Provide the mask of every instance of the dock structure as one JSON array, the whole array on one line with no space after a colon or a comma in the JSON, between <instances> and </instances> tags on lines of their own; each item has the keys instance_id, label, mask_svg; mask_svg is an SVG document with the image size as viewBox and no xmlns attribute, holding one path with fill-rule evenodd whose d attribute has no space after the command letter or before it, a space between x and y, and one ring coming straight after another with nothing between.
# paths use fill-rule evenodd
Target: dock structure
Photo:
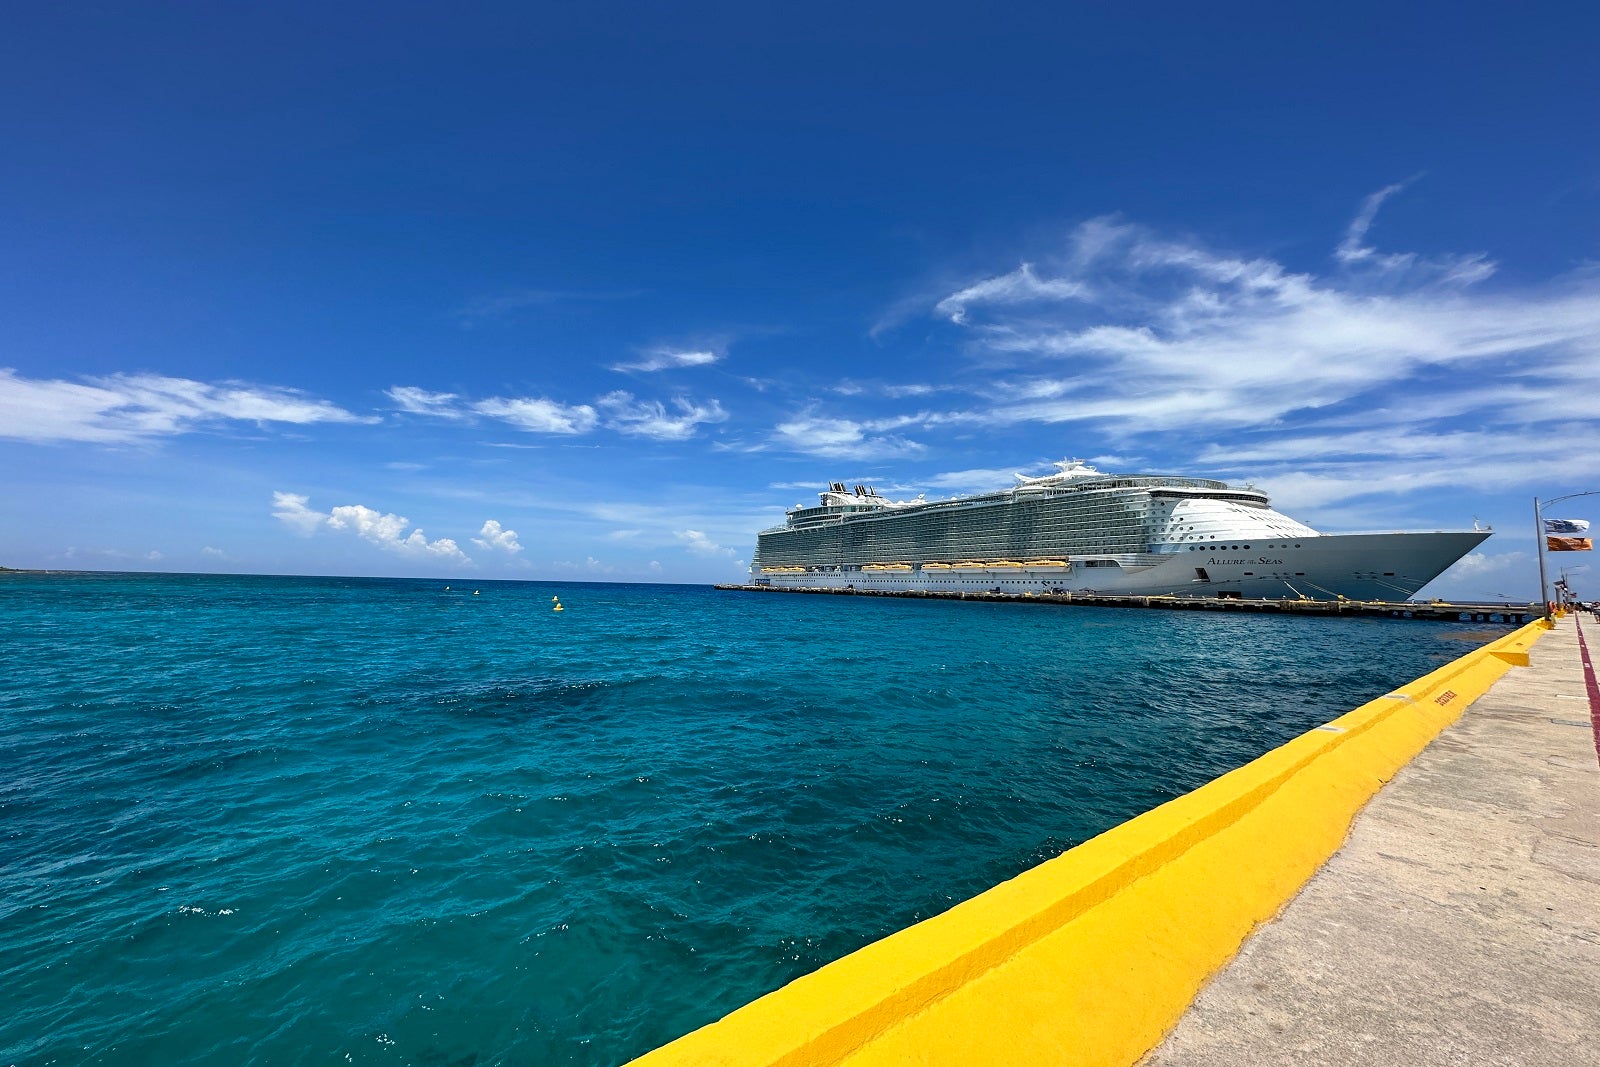
<instances>
[{"instance_id":1,"label":"dock structure","mask_svg":"<svg viewBox=\"0 0 1600 1067\"><path fill-rule=\"evenodd\" d=\"M841 959L635 1061L641 1065L1005 1064L1038 1063L1158 1067L1290 1062L1327 1064L1594 1063L1594 1036L1600 1029L1600 690L1579 640L1600 641L1600 627L1569 617L1530 623L1231 772L942 913Z\"/></svg>"},{"instance_id":2,"label":"dock structure","mask_svg":"<svg viewBox=\"0 0 1600 1067\"><path fill-rule=\"evenodd\" d=\"M997 590L984 592L925 590L900 590L806 587L797 588L742 584L715 584L717 590L748 592L832 595L1018 603L1044 605L1158 609L1184 611L1224 611L1322 617L1380 617L1435 621L1455 621L1523 624L1543 615L1543 609L1536 604L1393 601L1360 601L1340 599L1247 598L1227 596L1115 595L1080 593L1014 593Z\"/></svg>"},{"instance_id":3,"label":"dock structure","mask_svg":"<svg viewBox=\"0 0 1600 1067\"><path fill-rule=\"evenodd\" d=\"M1292 1063L1411 1067L1453 1064L1600 1064L1600 692L1596 692L1592 661L1600 656L1600 623L1568 617L1531 650L1532 670L1510 672L1385 787L1358 817L1345 844L1273 921L1258 929L1235 959L1212 979L1165 1042L1142 1062L1145 1067L1243 1067Z\"/></svg>"}]
</instances>

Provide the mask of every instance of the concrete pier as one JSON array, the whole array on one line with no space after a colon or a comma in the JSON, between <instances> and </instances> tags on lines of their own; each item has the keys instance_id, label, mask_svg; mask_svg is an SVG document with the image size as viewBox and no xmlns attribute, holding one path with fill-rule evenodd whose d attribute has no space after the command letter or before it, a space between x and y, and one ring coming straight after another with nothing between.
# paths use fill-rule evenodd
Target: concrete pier
<instances>
[{"instance_id":1,"label":"concrete pier","mask_svg":"<svg viewBox=\"0 0 1600 1067\"><path fill-rule=\"evenodd\" d=\"M1430 601L1374 601L1294 599L1283 598L1249 599L1231 596L1119 595L1065 592L1059 593L1006 592L999 589L984 591L896 590L865 588L786 587L747 584L717 584L714 588L724 591L972 601L1041 605L1278 614L1300 616L1390 618L1423 621L1478 622L1520 625L1544 614L1540 605Z\"/></svg>"},{"instance_id":2,"label":"concrete pier","mask_svg":"<svg viewBox=\"0 0 1600 1067\"><path fill-rule=\"evenodd\" d=\"M1597 1017L1596 782L1599 772L1582 676L1571 669L1576 622L1568 618L1532 672L1530 652L1552 624L1532 622L931 919L854 952L636 1061L650 1067L1052 1063L1128 1067L1155 1048L1159 1063L1236 1063L1251 1053L1259 1063L1366 1063L1395 1048L1394 1063L1592 1063L1583 1040L1600 1029ZM1371 861L1328 891L1318 926L1288 934L1264 974L1212 982L1259 933L1288 927L1308 885L1345 846L1358 813L1469 708L1493 690L1500 694L1441 746L1460 760L1447 766L1430 760L1414 775L1427 789L1378 833ZM1190 1009L1202 991L1214 994L1213 1006ZM1417 1052L1434 1044L1451 1050L1441 1059ZM1509 674L1533 681L1496 690ZM1276 981L1286 995L1269 1002Z\"/></svg>"},{"instance_id":3,"label":"concrete pier","mask_svg":"<svg viewBox=\"0 0 1600 1067\"><path fill-rule=\"evenodd\" d=\"M1600 659L1600 622L1568 616L1530 650L1531 670L1511 670L1384 788L1355 820L1349 839L1275 919L1256 929L1233 962L1215 975L1165 1042L1143 1060L1144 1067L1188 1067L1297 1064L1427 1067L1447 1064L1600 1065L1600 722L1589 698L1594 686L1580 655L1580 631L1592 659Z\"/></svg>"}]
</instances>

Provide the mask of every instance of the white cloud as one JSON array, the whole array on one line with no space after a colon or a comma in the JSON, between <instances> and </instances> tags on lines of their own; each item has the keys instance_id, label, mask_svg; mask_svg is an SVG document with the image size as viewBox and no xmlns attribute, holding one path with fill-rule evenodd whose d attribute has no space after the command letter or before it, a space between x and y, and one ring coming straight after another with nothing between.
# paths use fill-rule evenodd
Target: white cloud
<instances>
[{"instance_id":1,"label":"white cloud","mask_svg":"<svg viewBox=\"0 0 1600 1067\"><path fill-rule=\"evenodd\" d=\"M473 543L487 550L501 550L513 555L524 550L517 539L518 535L514 530L504 529L496 519L485 520L478 537L472 539Z\"/></svg>"},{"instance_id":2,"label":"white cloud","mask_svg":"<svg viewBox=\"0 0 1600 1067\"><path fill-rule=\"evenodd\" d=\"M191 432L230 422L306 424L323 423L371 423L379 420L358 416L328 402L288 389L234 382L212 383L147 374L103 376L76 382L57 379L27 379L8 369L0 369L0 437L39 442L125 443Z\"/></svg>"},{"instance_id":3,"label":"white cloud","mask_svg":"<svg viewBox=\"0 0 1600 1067\"><path fill-rule=\"evenodd\" d=\"M736 553L734 549L722 546L712 541L701 530L687 529L674 533L678 540L683 543L688 550L698 555L709 556L722 556L733 557Z\"/></svg>"},{"instance_id":4,"label":"white cloud","mask_svg":"<svg viewBox=\"0 0 1600 1067\"><path fill-rule=\"evenodd\" d=\"M601 397L596 403L605 416L607 426L621 433L648 437L658 440L683 440L694 436L698 424L724 422L729 415L714 398L704 405L682 398L672 400L674 411L670 412L664 404L658 401L636 400L629 392L617 391Z\"/></svg>"},{"instance_id":5,"label":"white cloud","mask_svg":"<svg viewBox=\"0 0 1600 1067\"><path fill-rule=\"evenodd\" d=\"M429 541L419 527L408 531L410 520L393 513L383 513L360 504L336 506L325 514L309 509L307 495L279 492L274 493L274 516L307 537L324 528L351 533L387 551L415 558L433 558L468 564L472 562L449 537Z\"/></svg>"},{"instance_id":6,"label":"white cloud","mask_svg":"<svg viewBox=\"0 0 1600 1067\"><path fill-rule=\"evenodd\" d=\"M845 458L859 460L908 456L924 452L925 446L915 441L880 431L898 428L917 418L912 417L883 420L860 421L839 417L817 416L809 413L797 416L777 425L772 441L779 446L794 451L826 458Z\"/></svg>"},{"instance_id":7,"label":"white cloud","mask_svg":"<svg viewBox=\"0 0 1600 1067\"><path fill-rule=\"evenodd\" d=\"M949 390L949 386L942 386L929 383L913 383L891 384L856 381L847 379L834 384L829 390L839 395L852 397L869 396L880 396L892 399L929 396L941 391Z\"/></svg>"},{"instance_id":8,"label":"white cloud","mask_svg":"<svg viewBox=\"0 0 1600 1067\"><path fill-rule=\"evenodd\" d=\"M1360 263L1378 258L1376 251L1364 244L1366 237L1378 210L1386 199L1404 189L1408 182L1403 182L1390 185L1370 195L1364 200L1361 208L1348 225L1345 236L1335 251L1336 258L1345 264Z\"/></svg>"},{"instance_id":9,"label":"white cloud","mask_svg":"<svg viewBox=\"0 0 1600 1067\"><path fill-rule=\"evenodd\" d=\"M1335 260L1348 270L1322 278L1266 259L1229 256L1107 219L1086 223L1056 262L966 286L933 308L964 330L972 351L991 369L971 408L908 417L923 426L1006 426L1020 422L1092 425L1094 432L1154 454L1187 454L1214 461L1260 460L1250 474L1292 477L1306 490L1353 493L1379 470L1379 459L1425 451L1433 461L1410 474L1443 485L1471 485L1530 461L1539 448L1521 448L1560 423L1581 440L1594 440L1600 422L1572 402L1600 391L1600 276L1584 273L1549 284L1490 292L1466 284L1485 280L1491 267L1483 256L1385 258L1367 245L1375 213L1396 186L1369 197L1343 237ZM845 452L857 440L849 423L818 436L822 449ZM1566 441L1563 455L1585 451ZM993 373L1008 362L1013 374Z\"/></svg>"},{"instance_id":10,"label":"white cloud","mask_svg":"<svg viewBox=\"0 0 1600 1067\"><path fill-rule=\"evenodd\" d=\"M432 392L417 387L405 386L394 386L386 390L386 394L403 412L453 419L465 418L468 413L457 403L460 399L457 394Z\"/></svg>"},{"instance_id":11,"label":"white cloud","mask_svg":"<svg viewBox=\"0 0 1600 1067\"><path fill-rule=\"evenodd\" d=\"M1432 274L1445 284L1468 285L1483 281L1493 274L1496 265L1480 253L1429 258L1420 257L1412 253L1381 253L1366 244L1366 238L1379 209L1388 198L1404 190L1411 182L1407 181L1390 185L1367 197L1348 227L1345 236L1333 254L1337 260L1348 267L1372 268L1387 273L1415 271L1419 268Z\"/></svg>"},{"instance_id":12,"label":"white cloud","mask_svg":"<svg viewBox=\"0 0 1600 1067\"><path fill-rule=\"evenodd\" d=\"M588 405L567 405L545 398L503 398L495 397L472 404L472 410L481 414L496 418L525 431L554 434L576 435L591 432L599 422L594 408Z\"/></svg>"},{"instance_id":13,"label":"white cloud","mask_svg":"<svg viewBox=\"0 0 1600 1067\"><path fill-rule=\"evenodd\" d=\"M729 416L716 399L698 403L680 396L669 403L637 399L630 393L618 390L602 396L592 404L567 404L545 397L493 397L471 402L451 393L437 393L411 386L394 386L386 394L405 412L455 420L481 416L496 419L527 432L561 435L583 435L603 425L619 433L662 440L683 440L694 436L699 425L725 421Z\"/></svg>"},{"instance_id":14,"label":"white cloud","mask_svg":"<svg viewBox=\"0 0 1600 1067\"><path fill-rule=\"evenodd\" d=\"M228 558L224 550L208 545L201 548L201 554L205 556L221 560L224 560Z\"/></svg>"},{"instance_id":15,"label":"white cloud","mask_svg":"<svg viewBox=\"0 0 1600 1067\"><path fill-rule=\"evenodd\" d=\"M1452 569L1455 576L1459 578L1475 578L1483 576L1497 576L1509 574L1530 559L1531 553L1524 551L1512 551L1493 554L1474 550L1455 564Z\"/></svg>"},{"instance_id":16,"label":"white cloud","mask_svg":"<svg viewBox=\"0 0 1600 1067\"><path fill-rule=\"evenodd\" d=\"M308 509L309 496L278 491L273 493L274 499L274 516L304 536L310 536L327 521L327 515Z\"/></svg>"},{"instance_id":17,"label":"white cloud","mask_svg":"<svg viewBox=\"0 0 1600 1067\"><path fill-rule=\"evenodd\" d=\"M406 534L409 520L393 513L382 513L362 505L343 505L332 508L327 521L329 527L336 530L350 530L360 537L380 547L400 554L417 556L430 555L462 562L470 562L452 539L446 538L428 541L419 527Z\"/></svg>"},{"instance_id":18,"label":"white cloud","mask_svg":"<svg viewBox=\"0 0 1600 1067\"><path fill-rule=\"evenodd\" d=\"M744 569L748 567L744 560L738 558L737 550L719 544L713 541L702 531L695 529L687 529L675 532L674 536L693 554L710 559L720 559L729 561L735 568Z\"/></svg>"},{"instance_id":19,"label":"white cloud","mask_svg":"<svg viewBox=\"0 0 1600 1067\"><path fill-rule=\"evenodd\" d=\"M711 365L721 358L717 352L703 349L695 350L681 350L664 347L656 347L646 351L638 361L615 364L612 369L621 372L639 372L648 373L671 369Z\"/></svg>"},{"instance_id":20,"label":"white cloud","mask_svg":"<svg viewBox=\"0 0 1600 1067\"><path fill-rule=\"evenodd\" d=\"M161 560L165 556L158 550L151 550L145 554L144 558L152 562Z\"/></svg>"},{"instance_id":21,"label":"white cloud","mask_svg":"<svg viewBox=\"0 0 1600 1067\"><path fill-rule=\"evenodd\" d=\"M1082 298L1090 292L1082 281L1070 279L1040 279L1032 263L1024 263L1010 273L976 282L946 297L937 304L935 310L959 324L965 323L968 307L975 304L998 305L1014 305L1034 302Z\"/></svg>"}]
</instances>

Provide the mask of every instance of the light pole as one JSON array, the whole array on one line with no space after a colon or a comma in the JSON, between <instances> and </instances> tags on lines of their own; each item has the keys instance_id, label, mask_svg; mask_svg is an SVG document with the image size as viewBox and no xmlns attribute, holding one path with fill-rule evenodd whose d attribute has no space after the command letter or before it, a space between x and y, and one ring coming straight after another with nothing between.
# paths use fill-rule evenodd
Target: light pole
<instances>
[{"instance_id":1,"label":"light pole","mask_svg":"<svg viewBox=\"0 0 1600 1067\"><path fill-rule=\"evenodd\" d=\"M1560 574L1559 585L1565 590L1566 598L1569 602L1576 602L1580 599L1572 592L1568 578L1569 573L1574 574L1586 573L1589 569L1588 565L1580 565L1560 568Z\"/></svg>"},{"instance_id":2,"label":"light pole","mask_svg":"<svg viewBox=\"0 0 1600 1067\"><path fill-rule=\"evenodd\" d=\"M1538 553L1541 587L1541 602L1548 612L1549 601L1546 562L1546 540L1542 511L1551 505L1572 499L1592 495L1600 495L1600 490L1590 490L1565 495L1541 502L1537 497L1534 498L1536 543Z\"/></svg>"}]
</instances>

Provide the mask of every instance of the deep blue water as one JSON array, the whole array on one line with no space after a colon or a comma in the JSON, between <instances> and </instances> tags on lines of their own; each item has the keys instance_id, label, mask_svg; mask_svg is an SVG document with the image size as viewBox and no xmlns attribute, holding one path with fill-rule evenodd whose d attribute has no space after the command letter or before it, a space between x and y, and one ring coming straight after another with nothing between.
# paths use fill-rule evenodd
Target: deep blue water
<instances>
[{"instance_id":1,"label":"deep blue water","mask_svg":"<svg viewBox=\"0 0 1600 1067\"><path fill-rule=\"evenodd\" d=\"M0 989L0 1063L619 1063L853 949L939 911L1469 650L1484 635L1443 624L735 593L696 587L304 578L81 574L0 576Z\"/></svg>"}]
</instances>

